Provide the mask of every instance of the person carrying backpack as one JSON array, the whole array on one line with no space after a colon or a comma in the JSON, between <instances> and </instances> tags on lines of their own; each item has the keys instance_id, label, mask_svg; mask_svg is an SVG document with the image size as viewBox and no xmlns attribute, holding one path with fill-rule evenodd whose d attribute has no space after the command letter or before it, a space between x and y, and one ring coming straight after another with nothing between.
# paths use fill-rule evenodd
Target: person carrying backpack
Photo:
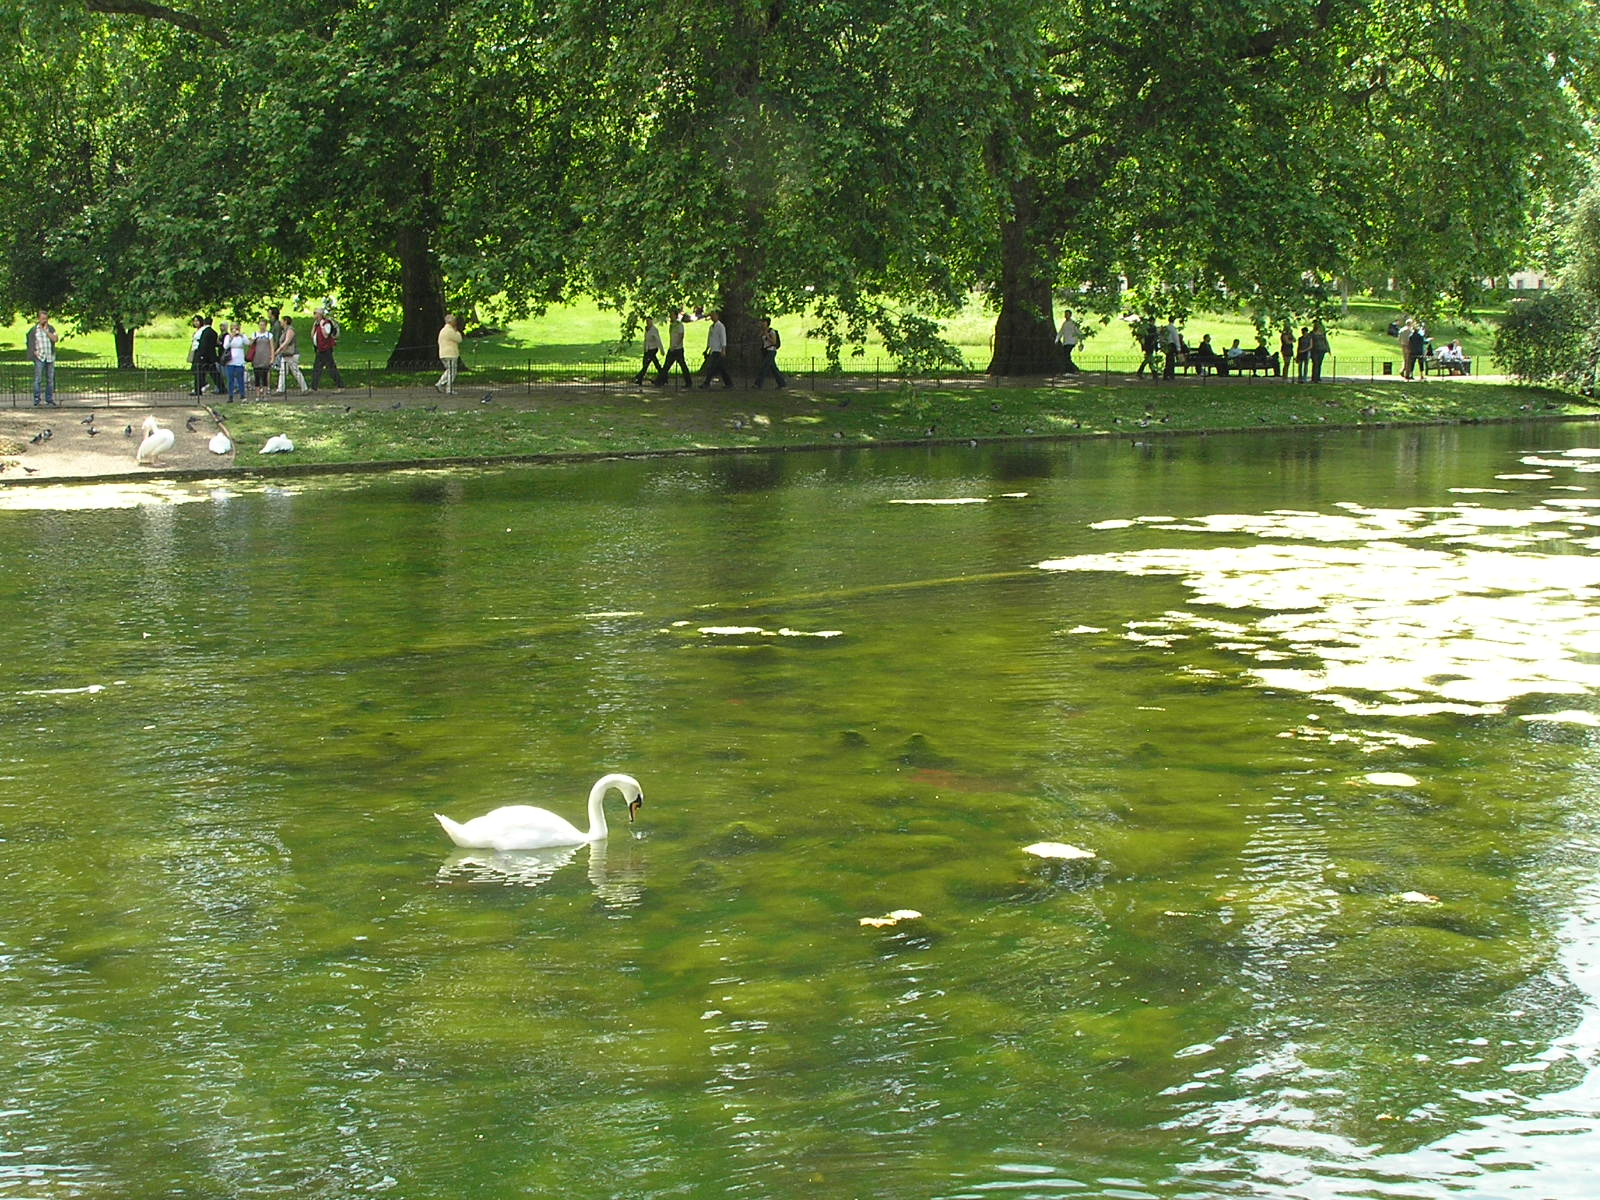
<instances>
[{"instance_id":1,"label":"person carrying backpack","mask_svg":"<svg viewBox=\"0 0 1600 1200\"><path fill-rule=\"evenodd\" d=\"M776 354L781 345L781 335L772 327L769 319L763 317L759 333L761 358L757 376L753 385L757 389L762 388L765 379L770 372L776 386L781 389L787 386L786 379L776 365Z\"/></svg>"},{"instance_id":2,"label":"person carrying backpack","mask_svg":"<svg viewBox=\"0 0 1600 1200\"><path fill-rule=\"evenodd\" d=\"M342 391L343 385L342 378L333 353L338 341L339 327L328 315L325 308L317 308L311 331L315 354L311 379L311 391L319 390L322 373L326 368L330 373L337 392Z\"/></svg>"}]
</instances>

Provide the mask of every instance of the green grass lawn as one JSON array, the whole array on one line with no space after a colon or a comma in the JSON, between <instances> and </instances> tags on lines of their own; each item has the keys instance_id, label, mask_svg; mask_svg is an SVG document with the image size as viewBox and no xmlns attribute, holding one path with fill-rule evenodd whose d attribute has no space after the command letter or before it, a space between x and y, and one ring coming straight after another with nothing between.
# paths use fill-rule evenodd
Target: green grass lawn
<instances>
[{"instance_id":1,"label":"green grass lawn","mask_svg":"<svg viewBox=\"0 0 1600 1200\"><path fill-rule=\"evenodd\" d=\"M433 393L341 403L234 404L221 410L239 446L238 464L268 467L367 462L403 462L461 458L862 444L905 441L1106 435L1148 440L1177 432L1294 427L1373 426L1398 423L1522 419L1593 413L1593 406L1564 393L1516 385L1455 380L1298 385L1247 379L1025 388L985 386L818 393L793 389L781 393L748 391L528 394L501 392L490 406L469 398L437 403ZM258 448L275 433L287 433L297 445L293 456L261 458Z\"/></svg>"},{"instance_id":2,"label":"green grass lawn","mask_svg":"<svg viewBox=\"0 0 1600 1200\"><path fill-rule=\"evenodd\" d=\"M469 337L464 346L464 366L502 378L579 367L631 373L638 366L638 344L618 346L618 316L582 301L552 309L540 317L512 323L504 331L485 337ZM1373 374L1385 360L1399 363L1398 347L1384 330L1401 311L1385 299L1363 298L1352 301L1348 315L1329 326L1333 355L1342 374ZM1120 319L1083 321L1086 339L1078 360L1093 369L1130 370L1140 358L1127 327ZM164 318L138 330L134 351L141 363L162 371L183 372L191 330L186 318ZM396 322L344 327L337 357L343 369L363 377L383 369L395 339ZM948 338L960 349L973 369L981 372L989 360L994 312L975 304L943 323ZM1479 373L1492 371L1493 314L1485 313L1470 321L1441 321L1430 330L1437 345L1457 337L1475 359ZM806 318L790 315L775 321L785 340L780 363L792 373L824 370L827 362L822 341L806 337ZM62 367L109 363L115 356L110 330L80 330L58 321L64 337L59 350ZM1238 314L1199 314L1185 322L1186 337L1195 344L1207 332L1220 351L1237 336L1246 347L1255 345L1256 332L1248 317ZM894 365L874 340L853 356L847 348L842 367L847 373L893 375ZM0 363L22 363L28 318L0 329ZM687 340L691 366L698 364L705 334L691 325ZM254 331L257 314L240 314L246 329ZM309 314L296 314L303 329L309 329ZM309 370L311 355L306 353L302 364Z\"/></svg>"}]
</instances>

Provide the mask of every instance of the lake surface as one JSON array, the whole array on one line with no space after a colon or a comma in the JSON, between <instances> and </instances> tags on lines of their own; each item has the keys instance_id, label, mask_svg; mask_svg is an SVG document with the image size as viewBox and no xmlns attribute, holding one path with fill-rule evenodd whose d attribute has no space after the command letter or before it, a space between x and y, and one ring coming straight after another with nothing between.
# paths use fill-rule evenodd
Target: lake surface
<instances>
[{"instance_id":1,"label":"lake surface","mask_svg":"<svg viewBox=\"0 0 1600 1200\"><path fill-rule=\"evenodd\" d=\"M0 595L9 652L0 697L0 1197L883 1197L1588 1197L1600 1148L1600 425L1574 424L689 459L342 479L0 490ZM597 847L511 857L453 852L431 814L467 818L508 802L546 805L579 822L589 785L608 769L632 772L646 788L640 822Z\"/></svg>"}]
</instances>

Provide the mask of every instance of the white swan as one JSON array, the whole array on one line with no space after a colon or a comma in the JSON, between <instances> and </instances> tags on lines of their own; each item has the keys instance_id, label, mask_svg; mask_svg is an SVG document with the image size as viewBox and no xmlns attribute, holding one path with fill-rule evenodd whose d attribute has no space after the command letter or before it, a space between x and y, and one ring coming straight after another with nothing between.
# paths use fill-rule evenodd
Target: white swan
<instances>
[{"instance_id":1,"label":"white swan","mask_svg":"<svg viewBox=\"0 0 1600 1200\"><path fill-rule=\"evenodd\" d=\"M607 837L608 831L602 803L607 792L614 788L624 796L630 823L643 802L642 786L631 776L614 773L601 777L591 789L588 800L589 831L583 832L563 818L545 809L526 805L505 806L463 823L458 823L440 814L434 815L456 846L469 849L524 850L597 842Z\"/></svg>"},{"instance_id":2,"label":"white swan","mask_svg":"<svg viewBox=\"0 0 1600 1200\"><path fill-rule=\"evenodd\" d=\"M232 452L233 444L227 434L219 431L209 441L208 448L213 454L226 455Z\"/></svg>"},{"instance_id":3,"label":"white swan","mask_svg":"<svg viewBox=\"0 0 1600 1200\"><path fill-rule=\"evenodd\" d=\"M285 453L294 451L294 445L291 439L281 433L270 436L259 452L261 454Z\"/></svg>"},{"instance_id":4,"label":"white swan","mask_svg":"<svg viewBox=\"0 0 1600 1200\"><path fill-rule=\"evenodd\" d=\"M171 449L175 443L175 435L173 431L160 425L152 414L145 419L142 426L144 437L136 451L136 462L140 464L159 465L156 461L158 455Z\"/></svg>"}]
</instances>

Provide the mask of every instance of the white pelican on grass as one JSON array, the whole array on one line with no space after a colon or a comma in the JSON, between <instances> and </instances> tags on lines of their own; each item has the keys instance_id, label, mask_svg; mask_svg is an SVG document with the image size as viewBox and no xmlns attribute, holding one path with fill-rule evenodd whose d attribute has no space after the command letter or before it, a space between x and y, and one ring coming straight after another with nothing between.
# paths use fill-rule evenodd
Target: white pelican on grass
<instances>
[{"instance_id":1,"label":"white pelican on grass","mask_svg":"<svg viewBox=\"0 0 1600 1200\"><path fill-rule=\"evenodd\" d=\"M463 823L458 823L440 814L434 814L455 845L466 849L528 850L597 842L607 837L608 828L603 809L603 798L613 788L624 796L630 824L643 801L641 785L631 776L614 773L601 777L591 789L588 800L589 831L584 832L560 816L545 809L526 805L505 806Z\"/></svg>"},{"instance_id":2,"label":"white pelican on grass","mask_svg":"<svg viewBox=\"0 0 1600 1200\"><path fill-rule=\"evenodd\" d=\"M159 465L156 460L158 455L171 449L175 443L175 435L173 431L160 425L152 414L145 419L142 426L143 438L136 451L136 462L145 465Z\"/></svg>"}]
</instances>

